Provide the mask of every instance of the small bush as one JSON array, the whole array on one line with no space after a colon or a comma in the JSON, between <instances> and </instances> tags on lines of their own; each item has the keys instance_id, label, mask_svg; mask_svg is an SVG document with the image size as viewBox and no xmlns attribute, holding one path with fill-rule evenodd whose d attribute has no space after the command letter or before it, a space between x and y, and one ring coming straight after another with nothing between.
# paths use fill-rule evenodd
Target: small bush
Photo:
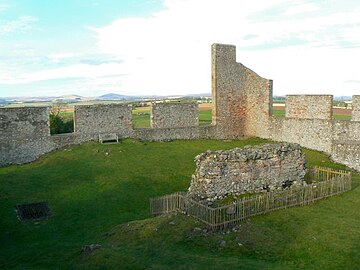
<instances>
[{"instance_id":1,"label":"small bush","mask_svg":"<svg viewBox=\"0 0 360 270\"><path fill-rule=\"evenodd\" d=\"M69 113L65 112L64 110L67 106L67 104L62 102L57 102L52 105L50 112L50 131L51 135L55 134L68 133L72 133L74 129L74 123L71 112L71 119Z\"/></svg>"},{"instance_id":2,"label":"small bush","mask_svg":"<svg viewBox=\"0 0 360 270\"><path fill-rule=\"evenodd\" d=\"M73 126L74 124L73 119L66 121L59 115L50 114L50 131L51 135L55 134L68 133L72 133L73 131Z\"/></svg>"}]
</instances>

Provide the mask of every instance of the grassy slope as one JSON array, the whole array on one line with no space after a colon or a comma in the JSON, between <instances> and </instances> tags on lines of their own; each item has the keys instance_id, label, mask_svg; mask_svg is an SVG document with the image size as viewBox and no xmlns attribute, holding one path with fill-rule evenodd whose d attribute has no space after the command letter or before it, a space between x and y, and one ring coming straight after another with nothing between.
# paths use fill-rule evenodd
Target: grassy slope
<instances>
[{"instance_id":1,"label":"grassy slope","mask_svg":"<svg viewBox=\"0 0 360 270\"><path fill-rule=\"evenodd\" d=\"M148 218L149 208L148 201L150 197L187 189L195 167L193 160L194 156L208 149L225 149L264 142L258 138L244 141L207 141L141 142L129 140L117 145L102 145L91 143L54 152L32 164L0 168L0 213L2 218L0 224L0 268L9 269L161 269L323 269L355 269L360 263L358 255L360 251L360 214L358 210L360 203L359 175L354 173L354 191L304 207L297 207L254 218L242 224L237 232L202 236L192 230L203 225L182 215L167 216L137 221L132 220ZM36 224L18 222L12 206L22 203L47 200L53 212L52 219ZM343 166L330 163L326 156L317 152L305 150L310 164L343 168ZM80 254L81 246L98 242L104 247L87 256ZM224 238L227 247L219 247L219 242ZM175 225L169 225L169 221L175 221Z\"/></svg>"}]
</instances>

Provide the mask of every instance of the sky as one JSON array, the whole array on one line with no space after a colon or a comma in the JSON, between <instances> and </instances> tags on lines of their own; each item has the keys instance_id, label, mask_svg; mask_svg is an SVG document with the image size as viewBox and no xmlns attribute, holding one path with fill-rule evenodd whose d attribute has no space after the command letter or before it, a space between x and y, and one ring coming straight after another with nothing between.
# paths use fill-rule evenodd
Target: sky
<instances>
[{"instance_id":1,"label":"sky","mask_svg":"<svg viewBox=\"0 0 360 270\"><path fill-rule=\"evenodd\" d=\"M107 93L115 93L129 95L175 95L205 93L211 93L211 45L215 43L232 44L236 46L237 60L263 77L274 80L274 95L297 94L332 94L338 96L349 96L360 93L360 0L148 0L0 0L0 97L29 96L55 96L66 95L97 96Z\"/></svg>"}]
</instances>

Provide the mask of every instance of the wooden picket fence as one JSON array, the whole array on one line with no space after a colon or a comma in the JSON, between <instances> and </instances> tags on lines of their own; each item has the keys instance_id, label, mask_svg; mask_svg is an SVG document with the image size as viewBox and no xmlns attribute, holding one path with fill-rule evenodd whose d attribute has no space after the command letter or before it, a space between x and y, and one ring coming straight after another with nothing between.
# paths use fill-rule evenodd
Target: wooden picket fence
<instances>
[{"instance_id":1,"label":"wooden picket fence","mask_svg":"<svg viewBox=\"0 0 360 270\"><path fill-rule=\"evenodd\" d=\"M214 208L187 197L186 192L180 192L150 199L150 211L152 216L155 216L175 211L179 211L195 218L205 223L213 230L219 230L231 227L243 220L250 217L293 206L301 206L311 204L318 200L351 190L351 173L346 171L336 171L329 168L315 167L310 169L308 174L309 180L313 182L303 187L294 188L276 192L268 192L256 194L249 198L243 198L237 201L232 204Z\"/></svg>"}]
</instances>

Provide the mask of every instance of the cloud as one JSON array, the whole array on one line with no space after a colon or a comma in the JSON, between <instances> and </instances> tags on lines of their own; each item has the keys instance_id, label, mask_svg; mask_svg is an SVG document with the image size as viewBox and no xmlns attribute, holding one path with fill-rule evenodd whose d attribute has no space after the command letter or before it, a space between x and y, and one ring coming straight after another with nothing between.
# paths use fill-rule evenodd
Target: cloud
<instances>
[{"instance_id":1,"label":"cloud","mask_svg":"<svg viewBox=\"0 0 360 270\"><path fill-rule=\"evenodd\" d=\"M105 63L96 65L90 64L78 64L56 68L35 72L14 75L10 73L7 73L0 68L0 74L3 74L0 78L0 88L11 89L15 87L19 89L22 89L28 92L31 91L31 95L37 95L61 94L65 91L67 93L77 93L87 96L96 95L101 92L106 91L119 91L119 87L121 86L122 72L125 72L119 63L114 62L112 63ZM125 94L132 94L124 91ZM42 90L44 94L40 94Z\"/></svg>"},{"instance_id":2,"label":"cloud","mask_svg":"<svg viewBox=\"0 0 360 270\"><path fill-rule=\"evenodd\" d=\"M145 17L130 17L115 19L111 24L98 28L84 26L96 39L94 46L82 51L73 52L58 50L38 57L43 65L26 72L19 71L18 65L15 72L9 71L5 64L0 65L4 70L0 77L0 84L29 84L51 80L65 80L69 78L82 78L72 85L76 91L95 91L102 89L132 94L177 94L211 92L211 44L218 43L233 44L237 46L237 60L255 71L262 76L274 80L274 90L275 94L296 93L318 93L355 92L357 84L346 82L356 79L360 61L360 16L359 7L346 8L345 4L336 6L317 1L299 0L264 0L250 1L224 0L220 2L216 0L164 0L164 9ZM21 17L0 27L0 33L22 31L37 20L33 17ZM33 60L27 57L26 64ZM67 90L72 86L67 84Z\"/></svg>"},{"instance_id":3,"label":"cloud","mask_svg":"<svg viewBox=\"0 0 360 270\"><path fill-rule=\"evenodd\" d=\"M86 64L80 64L47 70L32 73L24 74L20 77L22 83L26 83L44 80L49 80L71 78L99 78L108 76L113 75L121 75L121 72L123 72L123 69L120 64L111 63L109 64L92 65Z\"/></svg>"},{"instance_id":4,"label":"cloud","mask_svg":"<svg viewBox=\"0 0 360 270\"><path fill-rule=\"evenodd\" d=\"M0 24L0 35L3 35L15 32L23 32L27 31L31 29L31 25L37 21L39 20L35 17L31 16L21 16L14 20L6 21L1 21Z\"/></svg>"},{"instance_id":5,"label":"cloud","mask_svg":"<svg viewBox=\"0 0 360 270\"><path fill-rule=\"evenodd\" d=\"M50 54L47 56L52 62L57 63L64 59L70 59L78 56L78 54L68 52L66 53L54 53Z\"/></svg>"},{"instance_id":6,"label":"cloud","mask_svg":"<svg viewBox=\"0 0 360 270\"><path fill-rule=\"evenodd\" d=\"M284 15L291 16L289 15L294 15L298 14L311 12L319 10L319 8L316 4L312 3L304 3L296 5L295 5L288 8L283 14Z\"/></svg>"},{"instance_id":7,"label":"cloud","mask_svg":"<svg viewBox=\"0 0 360 270\"><path fill-rule=\"evenodd\" d=\"M144 18L127 18L114 21L111 25L95 30L98 36L98 45L101 52L119 56L124 60L124 66L128 73L123 79L123 86L132 91L169 93L210 92L210 77L210 45L215 42L239 44L242 37L249 34L249 25L245 18L247 13L261 9L261 5L251 4L244 5L234 0L228 0L220 5L218 1L206 1L192 0L190 1L165 1L165 10L154 14L150 17ZM269 1L259 1L266 6ZM270 1L278 3L282 1Z\"/></svg>"},{"instance_id":8,"label":"cloud","mask_svg":"<svg viewBox=\"0 0 360 270\"><path fill-rule=\"evenodd\" d=\"M9 7L9 5L0 3L0 12L2 12L8 9Z\"/></svg>"},{"instance_id":9,"label":"cloud","mask_svg":"<svg viewBox=\"0 0 360 270\"><path fill-rule=\"evenodd\" d=\"M122 66L128 73L122 80L124 88L132 91L171 93L210 92L210 44L215 43L227 43L237 45L238 51L238 60L256 71L261 71L261 75L281 81L275 83L275 91L285 94L295 90L312 91L343 91L344 81L349 68L358 69L358 58L353 55L360 55L359 47L360 43L357 39L359 35L360 15L359 10L346 11L336 10L329 14L322 14L319 5L306 1L296 1L295 7L290 5L291 1L247 1L223 0L220 5L218 1L186 0L166 0L165 5L166 9L145 18L122 18L105 27L95 29L98 40L98 46L101 52L120 57L125 61ZM253 15L280 5L290 6L286 10L279 13L278 17L271 21L253 21ZM295 18L289 15L319 11L318 16ZM356 49L345 52L339 51L346 43Z\"/></svg>"}]
</instances>

